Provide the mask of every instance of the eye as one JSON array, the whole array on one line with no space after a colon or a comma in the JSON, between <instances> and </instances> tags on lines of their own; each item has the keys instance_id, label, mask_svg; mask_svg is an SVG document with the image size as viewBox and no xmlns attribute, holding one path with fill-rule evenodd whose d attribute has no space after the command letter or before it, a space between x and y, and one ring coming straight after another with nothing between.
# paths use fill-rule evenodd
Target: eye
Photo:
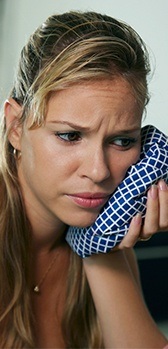
<instances>
[{"instance_id":1,"label":"eye","mask_svg":"<svg viewBox=\"0 0 168 349\"><path fill-rule=\"evenodd\" d=\"M118 138L120 137L114 139L110 142L111 144L124 149L124 150L128 150L126 149L132 148L130 147L138 141L134 138L122 137Z\"/></svg>"},{"instance_id":2,"label":"eye","mask_svg":"<svg viewBox=\"0 0 168 349\"><path fill-rule=\"evenodd\" d=\"M73 142L77 142L81 139L81 135L80 132L74 131L70 131L72 132L57 132L56 135L57 137L66 142L73 143Z\"/></svg>"}]
</instances>

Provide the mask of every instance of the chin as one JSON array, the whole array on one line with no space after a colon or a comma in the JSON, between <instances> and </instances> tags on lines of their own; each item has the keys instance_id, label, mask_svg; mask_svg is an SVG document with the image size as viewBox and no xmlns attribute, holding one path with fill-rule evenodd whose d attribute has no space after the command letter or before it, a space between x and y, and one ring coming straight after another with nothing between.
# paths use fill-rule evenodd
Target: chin
<instances>
[{"instance_id":1,"label":"chin","mask_svg":"<svg viewBox=\"0 0 168 349\"><path fill-rule=\"evenodd\" d=\"M92 213L92 217L88 217L88 216L82 219L83 218L79 219L74 219L72 220L71 218L70 222L66 223L70 226L73 226L81 228L85 228L92 225L95 221L98 215L99 214L95 214L93 215Z\"/></svg>"}]
</instances>

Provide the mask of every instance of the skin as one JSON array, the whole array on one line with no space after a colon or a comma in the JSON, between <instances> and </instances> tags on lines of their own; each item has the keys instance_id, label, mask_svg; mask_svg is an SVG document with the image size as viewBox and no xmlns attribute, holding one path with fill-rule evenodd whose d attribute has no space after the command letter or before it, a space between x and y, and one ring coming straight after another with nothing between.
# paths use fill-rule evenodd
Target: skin
<instances>
[{"instance_id":1,"label":"skin","mask_svg":"<svg viewBox=\"0 0 168 349\"><path fill-rule=\"evenodd\" d=\"M49 100L45 125L30 131L31 117L23 127L17 123L23 109L11 98L5 105L5 111L7 126L13 125L8 138L15 149L22 151L17 163L19 180L21 185L27 213L33 229L32 270L32 284L36 284L43 276L55 253L58 253L58 257L43 286L43 291L39 298L33 294L32 299L34 312L37 323L35 331L37 346L45 348L54 347L64 348L60 325L65 299L65 283L69 260L69 248L62 240L68 225L87 226L93 223L109 196L123 179L129 166L138 160L140 149L140 133L142 112L139 108L130 86L127 82L119 77L112 81L108 80L79 84L62 91L53 94ZM123 293L124 286L119 288L119 279L122 284L123 271L126 275L125 284L128 293L132 294L132 306L133 314L136 314L134 304L139 304L136 310L143 309L140 324L140 340L141 342L144 315L146 323L151 321L146 314L141 296L136 297L137 292L132 284L133 278L138 282L138 274L135 261L132 257L132 252L125 253L121 251L111 254L111 257L103 256L94 256L83 262L102 326L106 347L117 345L118 333L111 338L108 324L112 324L112 317L106 317L102 310L109 306L104 301L110 296L105 295L104 299L99 299L97 290L107 289L108 295L112 294L112 285L114 285L114 291L118 289ZM158 186L150 189L148 196L147 213L144 226L142 229L140 215L133 218L128 233L117 249L127 248L134 245L139 236L147 237L157 231L157 229L168 228L167 215L168 191L162 180ZM92 193L103 193L104 197L91 199ZM109 267L111 276L110 289L108 285L108 273ZM124 335L119 342L120 348L126 339ZM159 335L158 343L165 344L164 339ZM135 348L137 338L130 337ZM123 296L123 306L129 300ZM81 199L81 194L85 193L87 197ZM127 260L127 264L121 262L123 258ZM114 322L118 323L118 319L114 316ZM153 324L148 330L153 332ZM99 205L94 203L100 199ZM126 327L125 333L130 330ZM96 284L91 284L94 279ZM60 264L62 267L60 276ZM97 272L98 278L94 278ZM55 308L57 313L55 318ZM149 341L149 345L154 343ZM127 347L131 347L129 342Z\"/></svg>"},{"instance_id":2,"label":"skin","mask_svg":"<svg viewBox=\"0 0 168 349\"><path fill-rule=\"evenodd\" d=\"M139 348L143 349L152 348L164 348L167 342L166 338L161 334L149 313L144 303L140 289L132 271L132 266L135 264L129 264L129 260L126 255L124 250L105 255L103 254L93 256L84 260L84 267L89 283L101 326L105 343L105 348L133 348L131 349Z\"/></svg>"},{"instance_id":3,"label":"skin","mask_svg":"<svg viewBox=\"0 0 168 349\"><path fill-rule=\"evenodd\" d=\"M18 167L18 174L22 188L28 215L36 235L44 235L47 228L55 239L55 230L59 231L65 228L65 224L83 226L87 226L93 223L105 202L123 178L129 166L139 158L140 144L141 113L128 83L120 79L109 81L98 82L88 85L78 85L52 95L49 101L45 126L32 130L28 130L29 122L23 130L19 130L18 135L17 149L21 150L22 154ZM86 209L75 203L71 196L83 193L103 193L107 197L99 207ZM69 136L75 137L75 141L69 141ZM77 124L76 129L67 123ZM83 126L86 130L80 131Z\"/></svg>"}]
</instances>

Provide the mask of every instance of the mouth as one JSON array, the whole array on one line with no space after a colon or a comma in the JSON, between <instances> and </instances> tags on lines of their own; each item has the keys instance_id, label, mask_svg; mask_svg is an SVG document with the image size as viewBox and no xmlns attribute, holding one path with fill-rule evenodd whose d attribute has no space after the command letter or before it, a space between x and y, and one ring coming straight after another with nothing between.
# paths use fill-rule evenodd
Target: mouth
<instances>
[{"instance_id":1,"label":"mouth","mask_svg":"<svg viewBox=\"0 0 168 349\"><path fill-rule=\"evenodd\" d=\"M86 208L100 208L105 205L105 204L109 198L110 195L109 194L101 193L79 193L75 194L67 195L74 203L81 207Z\"/></svg>"}]
</instances>

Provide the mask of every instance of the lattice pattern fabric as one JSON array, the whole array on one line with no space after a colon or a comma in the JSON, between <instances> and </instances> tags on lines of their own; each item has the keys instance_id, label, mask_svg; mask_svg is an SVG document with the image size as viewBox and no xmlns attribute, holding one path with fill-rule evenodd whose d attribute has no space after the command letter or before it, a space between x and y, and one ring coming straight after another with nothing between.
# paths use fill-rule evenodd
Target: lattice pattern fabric
<instances>
[{"instance_id":1,"label":"lattice pattern fabric","mask_svg":"<svg viewBox=\"0 0 168 349\"><path fill-rule=\"evenodd\" d=\"M98 253L107 253L120 242L128 231L131 220L139 211L145 217L147 195L146 197L146 192L150 186L162 178L167 182L168 180L168 138L161 132L153 126L149 125L142 128L141 136L142 136L140 160L137 164L131 166L127 172L126 176L122 183L120 184L101 211L93 225L87 228L69 227L66 237L67 242L76 253L83 258Z\"/></svg>"}]
</instances>

